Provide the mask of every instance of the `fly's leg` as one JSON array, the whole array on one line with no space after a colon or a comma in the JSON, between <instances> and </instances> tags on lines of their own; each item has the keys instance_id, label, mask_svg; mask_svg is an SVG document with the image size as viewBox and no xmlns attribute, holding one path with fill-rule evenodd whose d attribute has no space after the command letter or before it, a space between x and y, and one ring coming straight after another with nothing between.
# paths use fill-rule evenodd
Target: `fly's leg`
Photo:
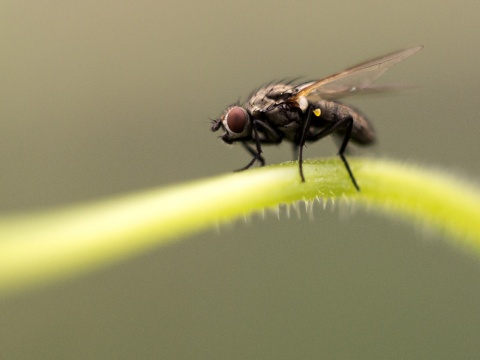
<instances>
[{"instance_id":1,"label":"fly's leg","mask_svg":"<svg viewBox=\"0 0 480 360\"><path fill-rule=\"evenodd\" d=\"M261 154L261 148L259 153L258 151L258 147L257 146L257 151L250 146L246 143L242 142L243 147L253 156L252 160L244 167L236 170L234 171L237 172L249 169L257 160L260 162L261 166L265 166L265 161L263 157L259 154Z\"/></svg>"},{"instance_id":2,"label":"fly's leg","mask_svg":"<svg viewBox=\"0 0 480 360\"><path fill-rule=\"evenodd\" d=\"M338 154L340 157L346 168L351 180L357 191L360 191L360 188L356 181L356 180L344 155L346 148L351 136L353 125L353 119L349 118L347 125L347 126L344 137L341 144Z\"/></svg>"},{"instance_id":3,"label":"fly's leg","mask_svg":"<svg viewBox=\"0 0 480 360\"><path fill-rule=\"evenodd\" d=\"M293 150L295 154L298 150L298 154L299 170L302 183L303 182L305 182L305 178L303 172L303 149L305 145L307 132L310 126L311 121L311 117L313 113L313 108L311 104L307 109L307 118L302 129L301 135L298 142L298 147Z\"/></svg>"},{"instance_id":4,"label":"fly's leg","mask_svg":"<svg viewBox=\"0 0 480 360\"><path fill-rule=\"evenodd\" d=\"M344 154L352 133L354 119L350 116L341 119L337 119L337 121L332 123L323 129L318 133L308 138L308 140L312 141L316 141L321 139L331 134L340 128L345 129L345 133L339 149L338 155L339 155L348 173L351 180L357 191L361 191L352 172Z\"/></svg>"},{"instance_id":5,"label":"fly's leg","mask_svg":"<svg viewBox=\"0 0 480 360\"><path fill-rule=\"evenodd\" d=\"M276 132L267 125L260 121L254 120L252 124L253 134L253 139L255 143L255 149L250 146L246 143L242 141L242 144L247 151L253 156L252 160L244 167L234 171L242 171L250 168L257 160L260 162L261 166L265 166L265 161L261 154L262 153L261 142L280 142L281 138ZM267 137L266 139L261 139L258 131L258 127L260 127L264 130Z\"/></svg>"}]
</instances>

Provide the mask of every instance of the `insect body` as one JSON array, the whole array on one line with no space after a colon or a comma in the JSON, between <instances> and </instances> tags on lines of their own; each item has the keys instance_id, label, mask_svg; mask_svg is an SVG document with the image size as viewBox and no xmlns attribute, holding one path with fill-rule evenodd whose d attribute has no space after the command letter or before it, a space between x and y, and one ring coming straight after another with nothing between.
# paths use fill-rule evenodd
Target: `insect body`
<instances>
[{"instance_id":1,"label":"insect body","mask_svg":"<svg viewBox=\"0 0 480 360\"><path fill-rule=\"evenodd\" d=\"M302 164L303 160L303 149L306 142L315 142L331 134L340 136L341 142L338 154L343 162L354 186L359 191L359 187L344 155L347 146L350 140L365 146L375 141L375 133L372 126L364 115L354 108L336 100L359 93L378 92L392 89L394 86L378 86L371 83L392 66L415 54L423 46L418 46L396 52L359 64L344 71L318 81L303 83L295 85L290 83L274 83L261 88L251 95L250 99L242 105L234 105L227 108L221 117L213 121L212 131L223 130L222 140L228 144L240 142L254 158L241 170L249 169L257 160L262 166L266 163L262 155L262 144L277 144L285 140L291 142L294 147L294 154L298 153L300 180L305 181Z\"/></svg>"}]
</instances>

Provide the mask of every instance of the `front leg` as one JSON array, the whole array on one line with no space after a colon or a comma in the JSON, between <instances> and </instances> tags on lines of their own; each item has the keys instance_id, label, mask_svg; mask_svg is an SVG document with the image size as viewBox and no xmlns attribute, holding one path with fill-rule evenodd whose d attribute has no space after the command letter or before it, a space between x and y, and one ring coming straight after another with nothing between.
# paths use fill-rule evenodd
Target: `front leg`
<instances>
[{"instance_id":1,"label":"front leg","mask_svg":"<svg viewBox=\"0 0 480 360\"><path fill-rule=\"evenodd\" d=\"M261 166L265 166L265 161L263 157L261 155L261 150L260 153L259 153L245 142L243 142L240 144L253 156L252 160L244 167L236 170L234 171L237 172L245 170L251 167L257 160L260 161Z\"/></svg>"},{"instance_id":2,"label":"front leg","mask_svg":"<svg viewBox=\"0 0 480 360\"><path fill-rule=\"evenodd\" d=\"M282 142L283 138L282 134L280 133L268 124L266 122L259 120L254 120L254 123L263 136L260 136L259 140L261 143L272 144L277 144Z\"/></svg>"},{"instance_id":3,"label":"front leg","mask_svg":"<svg viewBox=\"0 0 480 360\"><path fill-rule=\"evenodd\" d=\"M241 171L245 170L249 168L258 160L261 166L265 166L265 161L262 155L261 157L262 151L261 144L277 144L283 141L283 135L273 128L268 124L262 120L254 119L252 123L252 139L255 145L255 149L246 143L244 139L240 139L237 141L241 141L243 146L253 157L251 161L244 167L235 171Z\"/></svg>"},{"instance_id":4,"label":"front leg","mask_svg":"<svg viewBox=\"0 0 480 360\"><path fill-rule=\"evenodd\" d=\"M242 171L250 168L257 160L260 161L261 166L265 166L265 161L261 154L262 153L261 142L258 129L260 120L253 120L252 125L252 139L255 144L255 149L250 146L243 139L242 144L247 151L253 156L252 160L244 167L235 171Z\"/></svg>"}]
</instances>

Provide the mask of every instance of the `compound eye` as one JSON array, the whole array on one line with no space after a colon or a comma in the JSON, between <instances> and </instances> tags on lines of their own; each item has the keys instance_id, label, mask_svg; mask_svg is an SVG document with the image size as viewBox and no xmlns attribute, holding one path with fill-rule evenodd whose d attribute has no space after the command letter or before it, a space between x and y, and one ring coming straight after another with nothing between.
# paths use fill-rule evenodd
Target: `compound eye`
<instances>
[{"instance_id":1,"label":"compound eye","mask_svg":"<svg viewBox=\"0 0 480 360\"><path fill-rule=\"evenodd\" d=\"M244 131L248 121L248 117L246 112L243 108L236 106L229 110L226 116L225 120L228 127L231 132L239 134Z\"/></svg>"}]
</instances>

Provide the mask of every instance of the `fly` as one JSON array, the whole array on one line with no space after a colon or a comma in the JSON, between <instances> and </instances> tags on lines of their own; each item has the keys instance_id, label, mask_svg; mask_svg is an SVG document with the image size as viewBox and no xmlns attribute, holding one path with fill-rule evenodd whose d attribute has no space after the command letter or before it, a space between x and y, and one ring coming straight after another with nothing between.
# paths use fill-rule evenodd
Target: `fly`
<instances>
[{"instance_id":1,"label":"fly","mask_svg":"<svg viewBox=\"0 0 480 360\"><path fill-rule=\"evenodd\" d=\"M239 170L246 170L258 161L262 167L266 164L262 154L262 144L279 144L284 140L293 143L294 154L298 154L299 172L302 182L306 181L303 172L303 150L305 143L317 141L329 135L339 136L341 141L338 153L356 190L361 191L345 157L345 151L350 140L361 145L371 145L376 139L374 130L367 118L358 110L336 100L360 93L372 93L390 90L395 87L391 85L374 85L373 82L392 66L406 59L421 50L423 46L417 46L385 55L362 63L320 80L297 84L279 82L265 86L252 93L250 99L243 104L229 106L219 118L213 121L212 131L223 129L224 133L221 137L224 142L229 144L240 142L253 158L247 165Z\"/></svg>"}]
</instances>

